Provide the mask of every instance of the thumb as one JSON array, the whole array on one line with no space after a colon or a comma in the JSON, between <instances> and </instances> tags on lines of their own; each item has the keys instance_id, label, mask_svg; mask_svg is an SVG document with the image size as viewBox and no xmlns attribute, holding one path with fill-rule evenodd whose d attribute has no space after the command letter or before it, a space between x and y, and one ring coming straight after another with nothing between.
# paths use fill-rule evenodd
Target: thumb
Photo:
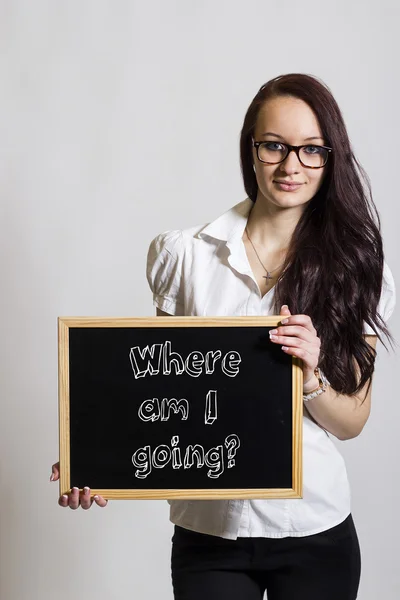
<instances>
[{"instance_id":1,"label":"thumb","mask_svg":"<svg viewBox=\"0 0 400 600\"><path fill-rule=\"evenodd\" d=\"M291 313L287 305L282 305L280 311L280 316L290 316L291 314Z\"/></svg>"},{"instance_id":2,"label":"thumb","mask_svg":"<svg viewBox=\"0 0 400 600\"><path fill-rule=\"evenodd\" d=\"M50 481L57 481L59 478L59 462L56 463L52 465L52 473L50 477Z\"/></svg>"}]
</instances>

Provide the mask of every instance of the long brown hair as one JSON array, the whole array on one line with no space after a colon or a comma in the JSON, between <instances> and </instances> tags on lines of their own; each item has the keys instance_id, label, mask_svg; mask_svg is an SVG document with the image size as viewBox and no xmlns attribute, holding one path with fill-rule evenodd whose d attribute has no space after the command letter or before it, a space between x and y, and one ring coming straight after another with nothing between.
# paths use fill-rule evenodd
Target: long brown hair
<instances>
[{"instance_id":1,"label":"long brown hair","mask_svg":"<svg viewBox=\"0 0 400 600\"><path fill-rule=\"evenodd\" d=\"M256 201L258 187L253 167L252 138L260 109L269 98L284 96L296 97L307 103L316 115L326 144L333 148L321 188L308 204L294 231L281 275L275 287L275 311L283 304L287 304L292 314L306 314L310 316L321 340L321 351L319 365L336 391L343 394L356 394L372 378L376 353L363 338L363 323L370 325L382 342L381 331L389 340L393 339L377 310L382 287L384 258L379 216L373 201L368 177L353 153L341 112L329 88L317 78L304 74L288 74L272 79L261 87L251 103L245 116L240 139L241 168L246 192L252 201Z\"/></svg>"}]
</instances>

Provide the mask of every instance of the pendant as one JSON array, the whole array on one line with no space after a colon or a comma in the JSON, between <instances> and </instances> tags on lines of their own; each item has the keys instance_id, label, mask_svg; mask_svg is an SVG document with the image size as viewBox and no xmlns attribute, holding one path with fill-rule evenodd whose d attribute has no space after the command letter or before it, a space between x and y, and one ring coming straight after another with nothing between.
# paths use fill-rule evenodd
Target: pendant
<instances>
[{"instance_id":1,"label":"pendant","mask_svg":"<svg viewBox=\"0 0 400 600\"><path fill-rule=\"evenodd\" d=\"M269 279L273 279L273 277L269 274L271 273L267 271L267 275L263 276L264 278Z\"/></svg>"}]
</instances>

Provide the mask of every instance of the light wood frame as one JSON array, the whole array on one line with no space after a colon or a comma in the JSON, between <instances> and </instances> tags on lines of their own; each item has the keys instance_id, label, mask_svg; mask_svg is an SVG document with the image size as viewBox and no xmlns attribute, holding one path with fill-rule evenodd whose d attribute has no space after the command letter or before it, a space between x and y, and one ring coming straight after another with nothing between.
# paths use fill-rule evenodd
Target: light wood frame
<instances>
[{"instance_id":1,"label":"light wood frame","mask_svg":"<svg viewBox=\"0 0 400 600\"><path fill-rule=\"evenodd\" d=\"M238 327L277 327L283 317L275 316L215 317L168 316L124 318L92 317L58 317L58 336L59 408L59 449L60 471L60 495L70 493L70 418L69 403L70 399L69 384L69 327L85 328L142 327ZM292 357L292 364L292 426L292 480L293 488L245 489L224 489L220 490L200 489L91 489L92 496L97 494L109 499L238 499L275 498L302 498L302 482L303 400L303 379L302 360Z\"/></svg>"}]
</instances>

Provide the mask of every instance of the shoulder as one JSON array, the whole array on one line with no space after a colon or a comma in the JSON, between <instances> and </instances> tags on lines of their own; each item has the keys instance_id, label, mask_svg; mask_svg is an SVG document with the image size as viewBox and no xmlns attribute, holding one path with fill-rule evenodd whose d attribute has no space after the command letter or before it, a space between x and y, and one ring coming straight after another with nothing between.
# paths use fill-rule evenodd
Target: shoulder
<instances>
[{"instance_id":1,"label":"shoulder","mask_svg":"<svg viewBox=\"0 0 400 600\"><path fill-rule=\"evenodd\" d=\"M186 273L192 274L193 254L193 246L196 234L203 227L192 227L184 230L169 230L159 233L150 243L147 255L146 275L150 288L153 293L153 304L162 311L172 315L185 315L185 299L186 291L190 278L185 276Z\"/></svg>"},{"instance_id":2,"label":"shoulder","mask_svg":"<svg viewBox=\"0 0 400 600\"><path fill-rule=\"evenodd\" d=\"M377 309L378 314L386 325L394 310L396 303L396 288L394 278L391 270L386 261L384 263L380 298ZM364 321L364 326L363 333L367 335L376 335L376 331Z\"/></svg>"},{"instance_id":3,"label":"shoulder","mask_svg":"<svg viewBox=\"0 0 400 600\"><path fill-rule=\"evenodd\" d=\"M396 288L394 278L391 270L386 261L385 260L383 271L382 287L381 296L379 304L379 312L384 321L387 321L391 315L394 309L396 302Z\"/></svg>"},{"instance_id":4,"label":"shoulder","mask_svg":"<svg viewBox=\"0 0 400 600\"><path fill-rule=\"evenodd\" d=\"M149 246L149 255L155 255L166 254L176 259L188 251L190 252L201 239L198 235L204 228L206 225L203 224L184 229L168 230L160 233L154 237Z\"/></svg>"},{"instance_id":5,"label":"shoulder","mask_svg":"<svg viewBox=\"0 0 400 600\"><path fill-rule=\"evenodd\" d=\"M383 291L386 290L390 292L395 294L396 292L396 288L394 279L393 274L389 266L385 260L384 262L383 274L383 278L382 285Z\"/></svg>"},{"instance_id":6,"label":"shoulder","mask_svg":"<svg viewBox=\"0 0 400 600\"><path fill-rule=\"evenodd\" d=\"M176 256L179 252L183 245L183 238L181 230L168 230L158 234L152 239L150 243L148 252L149 256L158 256L164 253L168 254L172 256Z\"/></svg>"}]
</instances>

